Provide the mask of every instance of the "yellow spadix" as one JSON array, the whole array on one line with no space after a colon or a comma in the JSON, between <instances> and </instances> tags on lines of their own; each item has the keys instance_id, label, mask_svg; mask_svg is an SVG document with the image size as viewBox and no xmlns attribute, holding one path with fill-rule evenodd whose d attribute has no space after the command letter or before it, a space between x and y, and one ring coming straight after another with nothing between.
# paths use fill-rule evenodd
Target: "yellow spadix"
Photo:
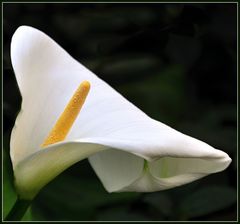
<instances>
[{"instance_id":1,"label":"yellow spadix","mask_svg":"<svg viewBox=\"0 0 240 224\"><path fill-rule=\"evenodd\" d=\"M87 81L83 81L73 95L62 113L56 122L54 126L45 140L41 146L44 147L64 140L69 132L81 109L85 101L90 89L90 83Z\"/></svg>"}]
</instances>

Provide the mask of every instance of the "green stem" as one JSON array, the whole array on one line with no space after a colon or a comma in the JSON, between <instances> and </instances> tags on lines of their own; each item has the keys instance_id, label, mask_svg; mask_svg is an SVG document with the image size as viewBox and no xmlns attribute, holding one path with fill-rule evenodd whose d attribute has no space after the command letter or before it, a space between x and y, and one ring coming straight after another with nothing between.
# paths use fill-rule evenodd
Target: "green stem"
<instances>
[{"instance_id":1,"label":"green stem","mask_svg":"<svg viewBox=\"0 0 240 224\"><path fill-rule=\"evenodd\" d=\"M27 200L25 200L17 198L17 199L13 207L8 214L5 219L5 221L20 221L24 215L31 203L31 201Z\"/></svg>"}]
</instances>

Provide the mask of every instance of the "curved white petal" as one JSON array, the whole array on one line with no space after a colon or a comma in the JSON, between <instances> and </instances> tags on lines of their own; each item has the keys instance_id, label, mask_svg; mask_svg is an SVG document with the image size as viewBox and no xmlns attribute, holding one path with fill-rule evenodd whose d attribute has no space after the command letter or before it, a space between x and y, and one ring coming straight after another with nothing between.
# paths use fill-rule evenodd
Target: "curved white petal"
<instances>
[{"instance_id":1,"label":"curved white petal","mask_svg":"<svg viewBox=\"0 0 240 224\"><path fill-rule=\"evenodd\" d=\"M110 149L97 153L89 159L90 163L101 180L105 188L110 192L118 191L123 188L128 186L139 179L142 175L144 166L144 159L124 151L113 149ZM131 190L135 191L134 189Z\"/></svg>"},{"instance_id":2,"label":"curved white petal","mask_svg":"<svg viewBox=\"0 0 240 224\"><path fill-rule=\"evenodd\" d=\"M11 156L14 167L20 161L38 150L46 137L65 107L71 97L79 85L84 80L88 80L91 84L91 89L86 101L71 131L67 137L67 140L74 140L78 138L103 136L107 132L111 132L129 122L137 122L147 117L144 113L126 100L118 93L107 84L75 60L49 37L40 31L31 27L26 26L22 26L13 34L11 45L11 58L16 77L22 96L22 106L14 127L11 138ZM121 119L118 117L121 113Z\"/></svg>"},{"instance_id":3,"label":"curved white petal","mask_svg":"<svg viewBox=\"0 0 240 224\"><path fill-rule=\"evenodd\" d=\"M208 158L186 158L168 157L164 157L156 161L148 163L146 168L138 179L131 184L119 190L120 191L132 191L147 192L151 192L168 189L186 184L201 178L212 173L219 172L226 168L231 161L226 154L226 157L218 158L214 159Z\"/></svg>"},{"instance_id":4,"label":"curved white petal","mask_svg":"<svg viewBox=\"0 0 240 224\"><path fill-rule=\"evenodd\" d=\"M15 183L18 193L21 198L31 200L38 193L41 188L66 169L75 163L88 157L93 154L106 149L103 146L95 144L88 143L68 142L64 142L49 146L32 154L21 161L17 164L14 170L15 178Z\"/></svg>"},{"instance_id":5,"label":"curved white petal","mask_svg":"<svg viewBox=\"0 0 240 224\"><path fill-rule=\"evenodd\" d=\"M12 39L11 50L12 63L23 99L21 111L18 116L11 138L11 156L18 185L27 191L26 183L30 183L34 176L46 171L43 167L51 166L51 161L54 161L55 153L60 157L65 155L65 165L56 164L52 170L53 174L34 186L42 186L54 176L73 163L89 156L91 164L108 191L123 191L127 190L140 191L152 191L165 189L187 183L211 173L218 172L226 168L231 161L227 154L210 146L203 142L185 135L165 125L150 118L113 89L107 84L75 60L50 38L40 31L30 27L22 26L15 33ZM91 90L83 107L66 140L68 142L77 141L76 145L67 144L63 146L58 144L52 146L48 149L39 149L41 145L76 89L83 80L88 80L91 84ZM93 144L89 154L82 154L81 147L85 148L85 143ZM112 148L106 151L98 152L98 146L95 150L95 144L104 146L100 149ZM72 149L77 158L68 155L68 148ZM148 160L148 168L144 169L144 159ZM32 178L26 176L29 171ZM38 165L37 161L42 161Z\"/></svg>"},{"instance_id":6,"label":"curved white petal","mask_svg":"<svg viewBox=\"0 0 240 224\"><path fill-rule=\"evenodd\" d=\"M106 189L110 192L119 191L130 191L149 192L163 190L182 185L203 177L212 173L219 172L227 168L231 161L230 157L224 152L215 149L205 143L180 133L172 129L165 133L161 132L161 128L153 132L149 129L141 134L139 134L139 139L126 140L118 141L114 139L109 140L105 139L99 139L96 141L100 144L117 148L122 150L121 154L115 150L110 150L97 153L90 156L89 160L96 173L101 180ZM132 170L134 164L140 164L135 166L137 170L135 172L136 176L129 180L129 173L133 173ZM121 161L131 156L129 153L133 153L129 162L123 166ZM155 132L160 134L155 139L145 137L149 134L154 134ZM144 159L146 159L144 167L139 165L144 163ZM118 183L115 179L121 180ZM145 141L141 139L141 137L145 139ZM92 138L90 142L94 141Z\"/></svg>"}]
</instances>

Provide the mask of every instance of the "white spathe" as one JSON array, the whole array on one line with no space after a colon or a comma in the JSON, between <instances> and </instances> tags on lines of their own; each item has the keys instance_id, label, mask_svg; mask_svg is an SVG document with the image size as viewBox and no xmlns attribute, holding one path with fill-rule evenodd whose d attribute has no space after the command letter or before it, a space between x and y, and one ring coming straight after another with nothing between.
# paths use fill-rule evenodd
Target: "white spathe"
<instances>
[{"instance_id":1,"label":"white spathe","mask_svg":"<svg viewBox=\"0 0 240 224\"><path fill-rule=\"evenodd\" d=\"M162 190L185 184L212 173L222 171L230 164L231 160L227 154L210 146L203 142L183 134L158 121L152 119L127 100L106 83L74 59L54 41L44 33L34 28L27 26L20 26L12 37L11 50L11 58L18 85L22 96L22 106L11 135L11 157L14 171L16 188L21 198L26 199L32 199L42 187L71 165L83 159L88 158L93 168L105 187L107 191L136 191L145 192ZM83 80L88 80L91 84L91 89L86 101L79 115L66 139L62 142L44 148L40 147L73 94Z\"/></svg>"}]
</instances>

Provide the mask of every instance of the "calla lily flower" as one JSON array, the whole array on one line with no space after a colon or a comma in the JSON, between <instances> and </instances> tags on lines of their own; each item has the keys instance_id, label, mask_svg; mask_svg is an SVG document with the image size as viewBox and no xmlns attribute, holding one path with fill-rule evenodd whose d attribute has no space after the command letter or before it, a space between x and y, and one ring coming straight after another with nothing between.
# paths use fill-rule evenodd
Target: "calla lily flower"
<instances>
[{"instance_id":1,"label":"calla lily flower","mask_svg":"<svg viewBox=\"0 0 240 224\"><path fill-rule=\"evenodd\" d=\"M53 40L41 31L28 26L22 26L17 29L12 38L11 47L11 58L13 67L22 97L22 105L11 134L10 153L14 172L16 189L21 199L30 200L38 193L41 188L66 169L77 162L87 158L99 178L108 192L121 192L125 191L150 192L168 189L188 183L203 177L209 174L219 172L227 168L231 161L230 157L224 152L216 149L201 141L181 133L166 125L151 118L131 103L105 82L74 59ZM92 85L79 114L73 122L65 138L51 144L43 144L81 82L86 84L85 79Z\"/></svg>"}]
</instances>

